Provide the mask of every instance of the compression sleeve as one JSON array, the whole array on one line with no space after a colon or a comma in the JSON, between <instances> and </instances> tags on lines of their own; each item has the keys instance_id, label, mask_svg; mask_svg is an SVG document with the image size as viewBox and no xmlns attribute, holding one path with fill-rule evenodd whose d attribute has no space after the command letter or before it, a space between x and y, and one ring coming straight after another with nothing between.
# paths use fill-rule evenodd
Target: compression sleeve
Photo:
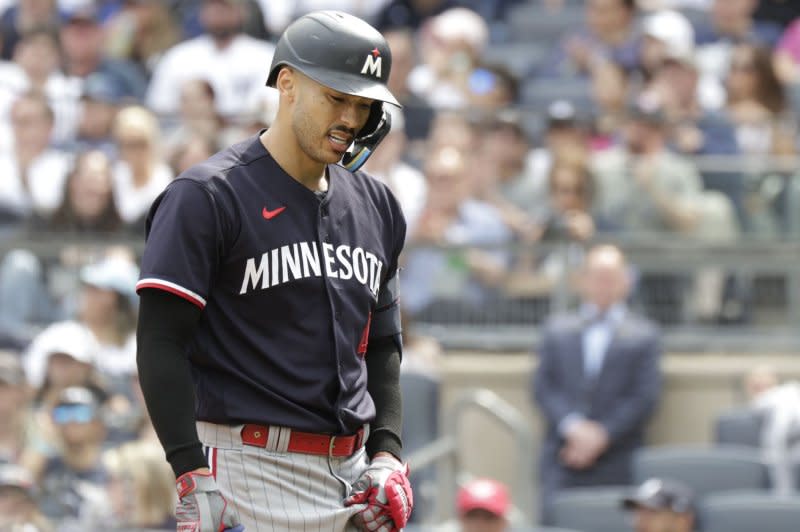
<instances>
[{"instance_id":1,"label":"compression sleeve","mask_svg":"<svg viewBox=\"0 0 800 532\"><path fill-rule=\"evenodd\" d=\"M186 355L186 350L189 340L199 321L202 311L194 304L180 296L156 288L144 288L139 291L140 302L137 332L137 361L140 383L149 416L176 476L195 469L208 466L197 433L195 422L194 389L189 362Z\"/></svg>"},{"instance_id":2,"label":"compression sleeve","mask_svg":"<svg viewBox=\"0 0 800 532\"><path fill-rule=\"evenodd\" d=\"M368 391L374 402L377 416L370 426L370 434L366 446L367 455L371 458L379 451L386 451L400 459L402 451L402 399L399 378L400 374L401 352L399 337L386 337L370 341L367 349L366 358L368 377Z\"/></svg>"}]
</instances>

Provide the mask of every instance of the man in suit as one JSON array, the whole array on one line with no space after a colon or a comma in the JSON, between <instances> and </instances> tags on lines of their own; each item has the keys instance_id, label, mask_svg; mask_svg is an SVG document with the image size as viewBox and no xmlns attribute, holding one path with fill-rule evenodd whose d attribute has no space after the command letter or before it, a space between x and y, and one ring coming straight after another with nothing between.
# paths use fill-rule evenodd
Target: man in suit
<instances>
[{"instance_id":1,"label":"man in suit","mask_svg":"<svg viewBox=\"0 0 800 532\"><path fill-rule=\"evenodd\" d=\"M551 525L553 498L559 489L582 486L630 484L631 480L631 459L634 451L642 445L645 426L657 403L661 386L659 360L661 352L659 332L654 324L629 310L625 303L630 287L627 264L623 253L615 246L601 245L588 251L580 279L581 307L577 312L550 318L543 328L539 350L539 364L533 378L533 395L546 420L546 438L542 447L540 473L542 499L541 521Z\"/></svg>"}]
</instances>

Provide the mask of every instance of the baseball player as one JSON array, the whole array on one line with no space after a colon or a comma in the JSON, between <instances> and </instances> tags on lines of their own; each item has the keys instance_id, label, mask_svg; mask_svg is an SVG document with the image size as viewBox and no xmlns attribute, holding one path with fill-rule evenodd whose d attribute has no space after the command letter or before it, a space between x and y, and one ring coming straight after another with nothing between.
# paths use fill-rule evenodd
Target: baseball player
<instances>
[{"instance_id":1,"label":"baseball player","mask_svg":"<svg viewBox=\"0 0 800 532\"><path fill-rule=\"evenodd\" d=\"M399 205L385 185L358 170L391 126L383 104L399 105L386 86L392 57L383 36L361 19L337 11L314 12L291 23L279 40L266 83L279 91L279 110L272 126L180 175L153 203L146 225L147 238L137 290L140 296L137 358L142 389L154 426L178 481L178 530L209 532L231 529L282 531L402 530L414 505L406 467L401 461L400 332L397 273L406 227Z\"/></svg>"}]
</instances>

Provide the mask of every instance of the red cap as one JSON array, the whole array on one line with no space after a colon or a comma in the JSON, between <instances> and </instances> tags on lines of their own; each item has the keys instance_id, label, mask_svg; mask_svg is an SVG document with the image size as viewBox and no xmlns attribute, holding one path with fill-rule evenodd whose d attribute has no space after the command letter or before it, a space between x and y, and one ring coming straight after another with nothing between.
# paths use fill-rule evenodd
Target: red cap
<instances>
[{"instance_id":1,"label":"red cap","mask_svg":"<svg viewBox=\"0 0 800 532\"><path fill-rule=\"evenodd\" d=\"M505 486L501 483L491 479L483 478L471 481L460 489L457 496L457 506L459 514L462 515L472 510L479 509L485 510L500 517L505 517L509 508L510 503L508 492Z\"/></svg>"}]
</instances>

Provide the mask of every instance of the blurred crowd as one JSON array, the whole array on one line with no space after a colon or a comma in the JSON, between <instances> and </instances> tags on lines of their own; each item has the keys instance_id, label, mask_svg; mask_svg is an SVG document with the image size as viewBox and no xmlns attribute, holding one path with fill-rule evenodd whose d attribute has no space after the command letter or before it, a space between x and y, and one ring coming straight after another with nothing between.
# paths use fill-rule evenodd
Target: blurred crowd
<instances>
[{"instance_id":1,"label":"blurred crowd","mask_svg":"<svg viewBox=\"0 0 800 532\"><path fill-rule=\"evenodd\" d=\"M409 319L449 315L448 308L470 304L477 314L512 320L496 299L533 306L584 258L586 245L602 237L629 238L654 234L725 244L744 237L786 238L800 227L793 213L800 104L800 3L775 0L7 0L0 0L0 239L7 249L0 261L0 453L0 521L20 519L43 530L96 527L169 528L174 488L149 424L136 383L135 352L137 258L148 208L166 184L192 165L270 125L276 109L276 92L264 86L276 38L294 17L319 8L341 9L365 18L384 32L392 51L391 91L405 107L393 110L393 128L365 168L390 186L400 201L408 221L403 302ZM735 279L717 270L667 282L688 284L697 297L686 304L696 316L717 320L736 288Z\"/></svg>"}]
</instances>

